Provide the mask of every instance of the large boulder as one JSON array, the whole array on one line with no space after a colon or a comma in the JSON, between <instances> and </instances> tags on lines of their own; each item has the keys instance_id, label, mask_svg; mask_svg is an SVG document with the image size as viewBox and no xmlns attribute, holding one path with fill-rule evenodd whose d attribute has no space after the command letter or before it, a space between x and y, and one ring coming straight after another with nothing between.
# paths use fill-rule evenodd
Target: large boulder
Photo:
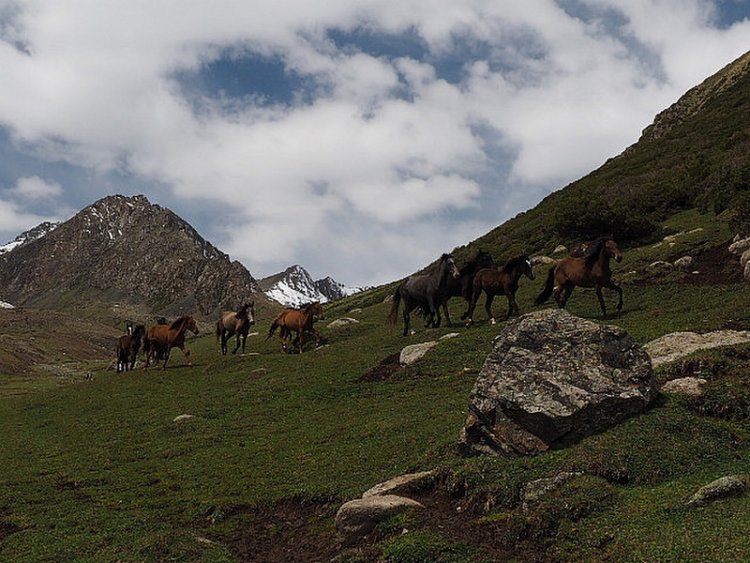
<instances>
[{"instance_id":1,"label":"large boulder","mask_svg":"<svg viewBox=\"0 0 750 563\"><path fill-rule=\"evenodd\" d=\"M597 323L577 317L561 309L549 309L524 315L508 323L493 344L493 350L487 358L470 396L469 414L461 436L460 448L464 454L486 453L518 455L528 455L567 445L583 437L615 425L629 416L642 412L655 396L657 391L649 356L637 342L619 327Z\"/></svg>"},{"instance_id":2,"label":"large boulder","mask_svg":"<svg viewBox=\"0 0 750 563\"><path fill-rule=\"evenodd\" d=\"M344 544L351 545L374 530L378 523L390 517L410 509L421 509L425 507L420 503L407 498L394 495L372 495L366 498L355 499L342 505L335 516L335 526Z\"/></svg>"}]
</instances>

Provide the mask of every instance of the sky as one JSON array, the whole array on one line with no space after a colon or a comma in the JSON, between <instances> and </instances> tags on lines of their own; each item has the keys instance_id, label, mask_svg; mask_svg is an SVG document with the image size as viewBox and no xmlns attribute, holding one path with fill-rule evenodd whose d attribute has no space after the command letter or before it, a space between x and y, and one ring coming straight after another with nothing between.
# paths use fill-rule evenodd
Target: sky
<instances>
[{"instance_id":1,"label":"sky","mask_svg":"<svg viewBox=\"0 0 750 563\"><path fill-rule=\"evenodd\" d=\"M583 176L634 143L654 117L688 90L750 49L750 0L299 0L0 0L0 244L45 220L65 220L90 203L109 194L145 194L151 202L170 208L259 279L299 263L316 278L328 275L348 285L373 285L399 279L538 203L546 195Z\"/></svg>"}]
</instances>

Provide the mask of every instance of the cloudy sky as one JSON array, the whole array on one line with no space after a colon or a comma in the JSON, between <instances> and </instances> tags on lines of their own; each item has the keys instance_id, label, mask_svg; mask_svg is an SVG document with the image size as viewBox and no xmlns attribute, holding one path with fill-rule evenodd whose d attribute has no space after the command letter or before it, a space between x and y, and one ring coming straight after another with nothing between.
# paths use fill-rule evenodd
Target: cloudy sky
<instances>
[{"instance_id":1,"label":"cloudy sky","mask_svg":"<svg viewBox=\"0 0 750 563\"><path fill-rule=\"evenodd\" d=\"M596 167L637 140L643 127L682 93L750 49L750 3L744 0L209 0L0 0L0 244L46 219L66 219L103 195L145 193L152 202L171 208L259 278L299 262L315 276L329 275L349 285L388 282L424 266L442 253L471 240Z\"/></svg>"}]
</instances>

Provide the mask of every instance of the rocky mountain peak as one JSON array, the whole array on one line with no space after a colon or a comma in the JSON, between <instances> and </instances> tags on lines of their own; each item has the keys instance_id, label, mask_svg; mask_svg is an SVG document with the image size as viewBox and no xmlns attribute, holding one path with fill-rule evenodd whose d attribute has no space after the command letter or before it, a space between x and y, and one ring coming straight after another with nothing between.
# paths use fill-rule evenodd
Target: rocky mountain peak
<instances>
[{"instance_id":1,"label":"rocky mountain peak","mask_svg":"<svg viewBox=\"0 0 750 563\"><path fill-rule=\"evenodd\" d=\"M362 288L349 288L338 282L329 276L319 280L315 281L306 269L299 265L292 265L283 272L264 278L259 281L260 286L265 292L268 297L286 306L297 307L312 301L329 302L362 291Z\"/></svg>"},{"instance_id":2,"label":"rocky mountain peak","mask_svg":"<svg viewBox=\"0 0 750 563\"><path fill-rule=\"evenodd\" d=\"M0 295L15 304L42 304L53 307L61 295L66 295L66 302L87 298L147 302L165 313L188 312L198 314L210 314L219 309L233 306L249 297L257 288L257 282L239 262L231 262L228 257L199 235L193 227L168 209L151 203L144 195L131 196L113 195L96 201L65 222L43 236L0 255Z\"/></svg>"}]
</instances>

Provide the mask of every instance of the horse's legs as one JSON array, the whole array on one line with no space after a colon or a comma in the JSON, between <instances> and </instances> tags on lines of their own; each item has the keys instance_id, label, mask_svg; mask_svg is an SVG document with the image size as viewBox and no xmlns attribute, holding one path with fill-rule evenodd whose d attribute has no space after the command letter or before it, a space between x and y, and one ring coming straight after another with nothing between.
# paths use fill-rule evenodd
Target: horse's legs
<instances>
[{"instance_id":1,"label":"horse's legs","mask_svg":"<svg viewBox=\"0 0 750 563\"><path fill-rule=\"evenodd\" d=\"M492 291L485 290L486 297L485 308L489 322L494 325L496 321L491 311L492 302L493 302L495 295Z\"/></svg>"},{"instance_id":2,"label":"horse's legs","mask_svg":"<svg viewBox=\"0 0 750 563\"><path fill-rule=\"evenodd\" d=\"M623 306L623 292L620 286L611 279L604 284L604 286L617 292L619 296L619 299L617 307L617 311L621 311Z\"/></svg>"},{"instance_id":3,"label":"horse's legs","mask_svg":"<svg viewBox=\"0 0 750 563\"><path fill-rule=\"evenodd\" d=\"M235 355L239 349L241 345L241 333L237 331L236 338L236 344L235 348L231 354ZM244 354L244 350L243 348L243 352Z\"/></svg>"},{"instance_id":4,"label":"horse's legs","mask_svg":"<svg viewBox=\"0 0 750 563\"><path fill-rule=\"evenodd\" d=\"M555 288L555 298L560 308L565 308L566 304L572 293L574 289L574 284L568 281L563 284Z\"/></svg>"},{"instance_id":5,"label":"horse's legs","mask_svg":"<svg viewBox=\"0 0 750 563\"><path fill-rule=\"evenodd\" d=\"M507 295L508 305L508 310L506 320L510 318L514 314L518 315L520 312L516 302L514 293L509 291Z\"/></svg>"},{"instance_id":6,"label":"horse's legs","mask_svg":"<svg viewBox=\"0 0 750 563\"><path fill-rule=\"evenodd\" d=\"M405 299L404 303L403 314L404 329L403 330L403 336L407 336L409 334L410 312L412 307L412 303L408 303Z\"/></svg>"},{"instance_id":7,"label":"horse's legs","mask_svg":"<svg viewBox=\"0 0 750 563\"><path fill-rule=\"evenodd\" d=\"M596 294L603 314L603 318L606 319L607 317L606 307L604 299L602 293L602 286L597 284L596 289Z\"/></svg>"},{"instance_id":8,"label":"horse's legs","mask_svg":"<svg viewBox=\"0 0 750 563\"><path fill-rule=\"evenodd\" d=\"M462 319L467 319L467 326L473 322L472 318L475 307L481 294L481 288L479 291L475 290L472 291L471 297L468 308L466 312L462 317Z\"/></svg>"},{"instance_id":9,"label":"horse's legs","mask_svg":"<svg viewBox=\"0 0 750 563\"><path fill-rule=\"evenodd\" d=\"M448 327L452 327L453 325L449 312L447 302L448 304L448 299L444 299L442 302L442 306L446 321Z\"/></svg>"}]
</instances>

